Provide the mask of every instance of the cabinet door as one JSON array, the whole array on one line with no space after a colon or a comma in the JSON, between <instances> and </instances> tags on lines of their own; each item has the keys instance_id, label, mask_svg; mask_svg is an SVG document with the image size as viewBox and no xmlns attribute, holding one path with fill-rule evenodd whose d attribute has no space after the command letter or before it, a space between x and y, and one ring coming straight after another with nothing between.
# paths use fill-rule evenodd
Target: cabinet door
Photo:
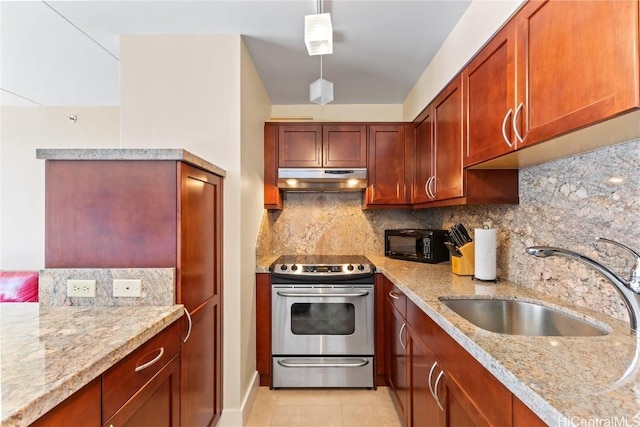
<instances>
[{"instance_id":1,"label":"cabinet door","mask_svg":"<svg viewBox=\"0 0 640 427\"><path fill-rule=\"evenodd\" d=\"M405 130L404 125L370 125L369 130L369 149L367 201L367 205L394 205L407 203L405 171Z\"/></svg>"},{"instance_id":2,"label":"cabinet door","mask_svg":"<svg viewBox=\"0 0 640 427\"><path fill-rule=\"evenodd\" d=\"M445 418L444 425L448 427L464 427L489 426L493 424L487 423L484 419L478 418L477 415L471 414L467 411L467 405L462 404L464 401L459 398L457 394L448 389L447 390L445 408Z\"/></svg>"},{"instance_id":3,"label":"cabinet door","mask_svg":"<svg viewBox=\"0 0 640 427\"><path fill-rule=\"evenodd\" d=\"M388 383L396 400L397 406L401 413L401 417L406 417L408 398L409 385L407 376L408 368L408 361L406 347L406 321L402 315L389 303L387 304L386 315L388 328L387 343L388 347L387 362Z\"/></svg>"},{"instance_id":4,"label":"cabinet door","mask_svg":"<svg viewBox=\"0 0 640 427\"><path fill-rule=\"evenodd\" d=\"M434 125L434 144L435 148L434 157L435 180L433 185L435 196L434 200L441 200L464 196L462 156L462 151L464 138L463 127L462 82L462 78L459 74L436 98L433 103Z\"/></svg>"},{"instance_id":5,"label":"cabinet door","mask_svg":"<svg viewBox=\"0 0 640 427\"><path fill-rule=\"evenodd\" d=\"M465 116L466 132L466 141L464 165L467 166L491 159L515 149L515 137L512 128L515 106L515 26L511 21L488 43L463 71L466 112Z\"/></svg>"},{"instance_id":6,"label":"cabinet door","mask_svg":"<svg viewBox=\"0 0 640 427\"><path fill-rule=\"evenodd\" d=\"M221 178L217 176L186 164L180 162L180 200L178 211L180 238L177 284L177 302L185 305L186 309L190 312L211 298L218 297L221 291L221 245L222 191Z\"/></svg>"},{"instance_id":7,"label":"cabinet door","mask_svg":"<svg viewBox=\"0 0 640 427\"><path fill-rule=\"evenodd\" d=\"M433 145L433 109L431 104L420 114L418 121L414 122L415 130L414 134L413 157L414 166L413 171L412 189L411 202L414 204L427 202L431 200L434 196L432 192L432 178L434 177L433 164L433 156L434 152Z\"/></svg>"},{"instance_id":8,"label":"cabinet door","mask_svg":"<svg viewBox=\"0 0 640 427\"><path fill-rule=\"evenodd\" d=\"M445 389L441 374L442 370L438 368L434 354L420 337L419 333L408 326L408 346L410 357L410 413L408 417L408 425L417 427L422 426L439 426L444 425L444 412L440 408L431 392L433 388L442 406L446 402Z\"/></svg>"},{"instance_id":9,"label":"cabinet door","mask_svg":"<svg viewBox=\"0 0 640 427\"><path fill-rule=\"evenodd\" d=\"M181 413L182 425L209 425L220 415L221 399L221 345L222 269L222 180L217 176L185 164L181 164L181 182L179 219L180 239L177 284L177 302L183 304L191 316L191 328L187 342L182 344ZM187 321L183 318L183 340L187 333Z\"/></svg>"},{"instance_id":10,"label":"cabinet door","mask_svg":"<svg viewBox=\"0 0 640 427\"><path fill-rule=\"evenodd\" d=\"M513 404L513 426L516 427L524 426L531 427L543 427L547 425L530 409L521 401L515 396L512 396Z\"/></svg>"},{"instance_id":11,"label":"cabinet door","mask_svg":"<svg viewBox=\"0 0 640 427\"><path fill-rule=\"evenodd\" d=\"M221 381L222 377L221 364L221 349L220 306L210 301L196 310L191 315L192 326L187 341L182 344L181 353L182 362L181 395L181 425L188 426L203 426L212 425L213 420L219 417L221 412Z\"/></svg>"},{"instance_id":12,"label":"cabinet door","mask_svg":"<svg viewBox=\"0 0 640 427\"><path fill-rule=\"evenodd\" d=\"M523 145L535 143L610 117L639 105L638 66L638 1L546 1L530 1L516 14L518 47L517 52L517 125L523 140Z\"/></svg>"},{"instance_id":13,"label":"cabinet door","mask_svg":"<svg viewBox=\"0 0 640 427\"><path fill-rule=\"evenodd\" d=\"M299 167L322 167L322 125L280 125L278 128L278 167L282 168Z\"/></svg>"},{"instance_id":14,"label":"cabinet door","mask_svg":"<svg viewBox=\"0 0 640 427\"><path fill-rule=\"evenodd\" d=\"M265 123L264 132L264 205L265 209L283 209L281 190L277 187L278 173L278 125L271 123Z\"/></svg>"},{"instance_id":15,"label":"cabinet door","mask_svg":"<svg viewBox=\"0 0 640 427\"><path fill-rule=\"evenodd\" d=\"M108 420L102 425L107 426L138 427L146 426L163 427L178 427L180 423L180 387L179 383L180 373L180 356L177 355L166 365Z\"/></svg>"},{"instance_id":16,"label":"cabinet door","mask_svg":"<svg viewBox=\"0 0 640 427\"><path fill-rule=\"evenodd\" d=\"M346 168L367 167L367 125L327 125L322 127L323 136L322 140L323 152L323 156L322 166L330 168Z\"/></svg>"}]
</instances>

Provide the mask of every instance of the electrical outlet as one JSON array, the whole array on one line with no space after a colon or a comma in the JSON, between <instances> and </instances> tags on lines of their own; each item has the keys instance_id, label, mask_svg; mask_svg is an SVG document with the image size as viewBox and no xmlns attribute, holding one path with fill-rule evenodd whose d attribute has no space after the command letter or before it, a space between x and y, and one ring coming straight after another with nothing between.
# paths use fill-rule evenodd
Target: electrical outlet
<instances>
[{"instance_id":1,"label":"electrical outlet","mask_svg":"<svg viewBox=\"0 0 640 427\"><path fill-rule=\"evenodd\" d=\"M96 280L90 280L68 279L67 282L67 297L89 297L94 298L96 295Z\"/></svg>"},{"instance_id":2,"label":"electrical outlet","mask_svg":"<svg viewBox=\"0 0 640 427\"><path fill-rule=\"evenodd\" d=\"M141 279L113 279L113 297L141 297Z\"/></svg>"}]
</instances>

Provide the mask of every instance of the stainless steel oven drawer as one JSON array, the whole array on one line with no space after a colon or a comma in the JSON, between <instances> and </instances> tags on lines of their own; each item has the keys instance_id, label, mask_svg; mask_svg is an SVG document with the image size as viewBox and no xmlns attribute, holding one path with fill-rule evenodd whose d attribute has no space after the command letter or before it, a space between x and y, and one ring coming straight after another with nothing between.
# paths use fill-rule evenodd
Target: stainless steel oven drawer
<instances>
[{"instance_id":1,"label":"stainless steel oven drawer","mask_svg":"<svg viewBox=\"0 0 640 427\"><path fill-rule=\"evenodd\" d=\"M373 357L346 356L334 357L305 357L285 356L277 357L273 356L272 361L272 379L274 388L287 387L341 387L374 388L374 378Z\"/></svg>"}]
</instances>

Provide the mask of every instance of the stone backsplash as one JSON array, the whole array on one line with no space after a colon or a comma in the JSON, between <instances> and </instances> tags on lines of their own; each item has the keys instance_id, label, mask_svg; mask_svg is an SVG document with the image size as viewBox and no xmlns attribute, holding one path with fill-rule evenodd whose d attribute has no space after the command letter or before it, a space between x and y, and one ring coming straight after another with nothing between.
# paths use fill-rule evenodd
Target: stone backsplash
<instances>
[{"instance_id":1,"label":"stone backsplash","mask_svg":"<svg viewBox=\"0 0 640 427\"><path fill-rule=\"evenodd\" d=\"M608 237L640 251L640 174L637 169L640 162L640 140L626 143L520 170L520 205L469 206L416 210L362 210L361 194L345 193L287 193L282 212L265 211L257 248L259 256L286 254L352 254L383 253L385 228L447 228L460 221L472 232L486 224L497 229L498 240L497 257L497 277L623 319L628 315L615 289L596 273L581 264L562 258L537 259L526 254L525 247L533 245L557 246L571 249L604 263L626 278L632 264L632 258L627 252L608 244L593 245L595 236Z\"/></svg>"},{"instance_id":2,"label":"stone backsplash","mask_svg":"<svg viewBox=\"0 0 640 427\"><path fill-rule=\"evenodd\" d=\"M97 269L70 269L45 269L40 271L39 278L39 304L45 306L136 306L155 305L168 306L176 303L175 288L175 268L143 268L139 269L127 268ZM96 280L96 296L92 298L67 297L67 283L68 279L91 280ZM141 283L141 297L113 297L113 279L139 279Z\"/></svg>"}]
</instances>

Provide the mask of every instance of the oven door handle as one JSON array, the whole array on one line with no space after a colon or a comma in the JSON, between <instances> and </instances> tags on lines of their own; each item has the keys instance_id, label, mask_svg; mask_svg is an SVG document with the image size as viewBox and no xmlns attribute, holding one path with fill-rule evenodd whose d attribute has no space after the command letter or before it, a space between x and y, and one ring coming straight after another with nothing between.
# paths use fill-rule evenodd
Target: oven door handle
<instances>
[{"instance_id":1,"label":"oven door handle","mask_svg":"<svg viewBox=\"0 0 640 427\"><path fill-rule=\"evenodd\" d=\"M289 368L301 368L324 367L359 367L367 365L369 361L365 359L350 359L350 361L342 362L338 362L326 363L320 362L316 363L307 361L302 361L298 362L294 359L286 359L282 360L278 360L277 363L281 366Z\"/></svg>"},{"instance_id":2,"label":"oven door handle","mask_svg":"<svg viewBox=\"0 0 640 427\"><path fill-rule=\"evenodd\" d=\"M277 295L287 297L361 297L369 295L369 291L362 291L346 293L313 293L299 292L281 291L277 291Z\"/></svg>"}]
</instances>

